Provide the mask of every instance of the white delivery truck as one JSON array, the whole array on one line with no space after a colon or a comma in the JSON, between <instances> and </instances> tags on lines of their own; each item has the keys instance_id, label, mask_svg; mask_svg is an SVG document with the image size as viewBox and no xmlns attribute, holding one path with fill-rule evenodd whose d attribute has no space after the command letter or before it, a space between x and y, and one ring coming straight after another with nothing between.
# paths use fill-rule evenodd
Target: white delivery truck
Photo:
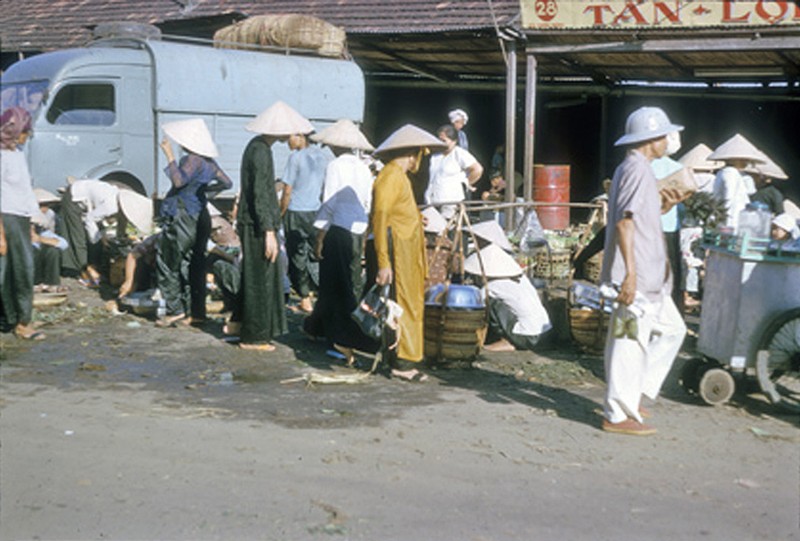
<instances>
[{"instance_id":1,"label":"white delivery truck","mask_svg":"<svg viewBox=\"0 0 800 541\"><path fill-rule=\"evenodd\" d=\"M255 134L244 130L245 123L279 99L291 105L319 128L343 118L362 122L365 96L363 73L353 61L284 53L214 48L210 46L136 37L115 37L96 40L86 47L46 53L14 63L2 76L2 107L23 106L33 114L33 135L25 146L34 185L54 191L65 184L68 176L121 182L144 194L164 196L170 185L162 170L166 164L159 146L163 123L193 117L204 118L220 150L218 162L235 183L230 195L238 192L240 161L245 145ZM285 143L275 146L276 177L280 177L289 150Z\"/></svg>"}]
</instances>

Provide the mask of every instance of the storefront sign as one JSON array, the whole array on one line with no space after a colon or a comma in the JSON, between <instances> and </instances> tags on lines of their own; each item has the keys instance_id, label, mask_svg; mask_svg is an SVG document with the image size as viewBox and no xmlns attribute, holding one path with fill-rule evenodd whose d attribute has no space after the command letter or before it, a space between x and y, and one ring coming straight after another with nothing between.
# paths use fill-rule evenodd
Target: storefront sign
<instances>
[{"instance_id":1,"label":"storefront sign","mask_svg":"<svg viewBox=\"0 0 800 541\"><path fill-rule=\"evenodd\" d=\"M617 29L632 28L723 27L742 26L771 26L785 24L800 24L800 4L790 0L521 0L523 27L530 29L568 29L591 28Z\"/></svg>"}]
</instances>

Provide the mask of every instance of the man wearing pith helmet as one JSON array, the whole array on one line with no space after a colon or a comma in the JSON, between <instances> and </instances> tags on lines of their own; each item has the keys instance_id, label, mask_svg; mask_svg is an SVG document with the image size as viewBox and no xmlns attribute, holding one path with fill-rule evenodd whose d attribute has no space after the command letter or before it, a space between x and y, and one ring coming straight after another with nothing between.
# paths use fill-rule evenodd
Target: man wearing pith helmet
<instances>
[{"instance_id":1,"label":"man wearing pith helmet","mask_svg":"<svg viewBox=\"0 0 800 541\"><path fill-rule=\"evenodd\" d=\"M660 217L680 200L680 194L673 190L659 191L650 161L665 155L667 148L667 134L682 130L682 126L672 124L664 111L656 107L642 107L631 113L626 122L625 133L614 145L627 147L626 157L614 173L609 195L609 209L601 282L615 284L618 289L604 354L607 388L604 410L603 431L635 435L651 435L657 431L642 420L650 414L641 405L642 394L655 400L681 345L687 329L670 295L672 282Z\"/></svg>"}]
</instances>

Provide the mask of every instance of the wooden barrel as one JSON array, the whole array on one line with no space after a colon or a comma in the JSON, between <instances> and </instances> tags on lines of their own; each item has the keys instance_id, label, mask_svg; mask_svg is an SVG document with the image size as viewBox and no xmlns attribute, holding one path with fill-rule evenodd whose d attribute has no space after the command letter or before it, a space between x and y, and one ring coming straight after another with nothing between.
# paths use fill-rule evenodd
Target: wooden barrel
<instances>
[{"instance_id":1,"label":"wooden barrel","mask_svg":"<svg viewBox=\"0 0 800 541\"><path fill-rule=\"evenodd\" d=\"M534 201L539 202L566 203L570 202L570 165L534 165L533 194ZM536 211L543 229L552 230L561 230L569 228L570 210L568 206L538 206Z\"/></svg>"},{"instance_id":2,"label":"wooden barrel","mask_svg":"<svg viewBox=\"0 0 800 541\"><path fill-rule=\"evenodd\" d=\"M437 360L445 359L454 360L470 359L476 357L479 353L485 338L487 323L485 309L470 310L456 309L446 309L440 306L426 306L424 318L424 353L427 358Z\"/></svg>"}]
</instances>

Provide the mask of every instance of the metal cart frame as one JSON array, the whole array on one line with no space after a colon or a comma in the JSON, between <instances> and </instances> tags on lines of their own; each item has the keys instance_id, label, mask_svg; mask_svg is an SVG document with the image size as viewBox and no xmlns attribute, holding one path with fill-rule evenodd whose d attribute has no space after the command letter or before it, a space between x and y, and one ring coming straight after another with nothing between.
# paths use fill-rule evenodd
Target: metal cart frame
<instances>
[{"instance_id":1,"label":"metal cart frame","mask_svg":"<svg viewBox=\"0 0 800 541\"><path fill-rule=\"evenodd\" d=\"M683 369L682 382L687 390L698 393L709 405L728 402L735 390L736 380L754 376L770 401L793 410L800 410L800 256L772 255L766 250L770 241L710 233L704 238L707 251L705 285L697 351L705 357L688 361Z\"/></svg>"}]
</instances>

